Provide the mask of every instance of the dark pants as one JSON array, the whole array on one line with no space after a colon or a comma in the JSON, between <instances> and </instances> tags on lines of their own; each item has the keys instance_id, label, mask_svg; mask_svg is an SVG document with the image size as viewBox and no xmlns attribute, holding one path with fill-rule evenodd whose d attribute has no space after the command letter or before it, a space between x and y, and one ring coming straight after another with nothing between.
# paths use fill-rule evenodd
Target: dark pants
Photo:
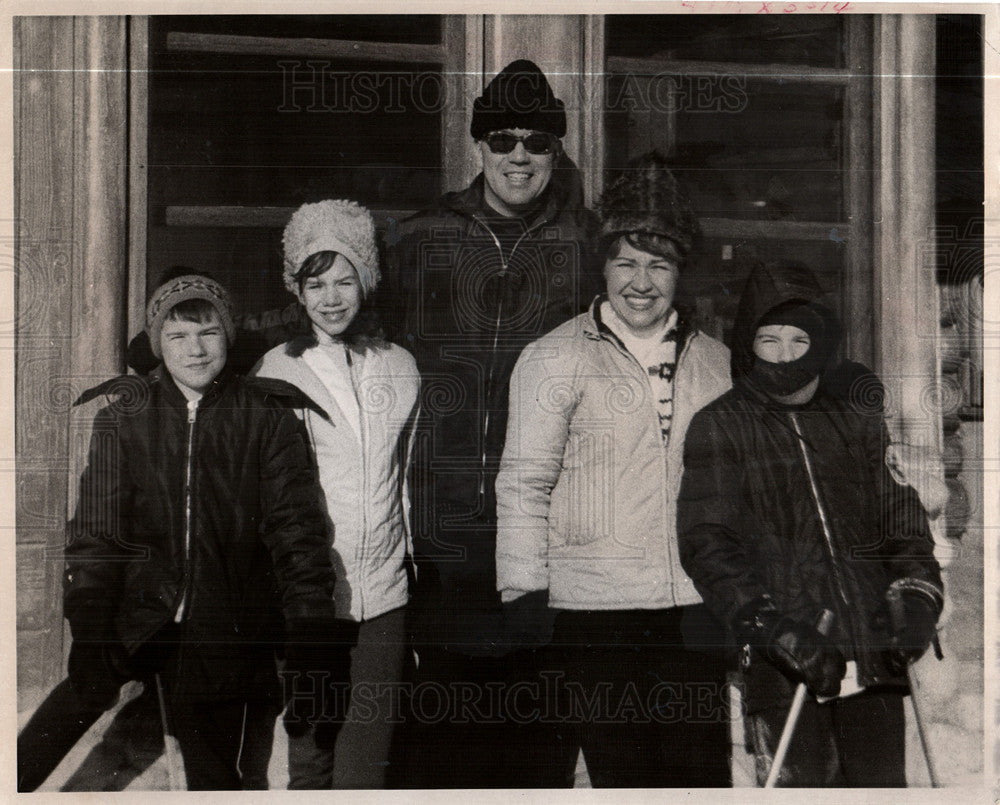
<instances>
[{"instance_id":1,"label":"dark pants","mask_svg":"<svg viewBox=\"0 0 1000 805\"><path fill-rule=\"evenodd\" d=\"M386 784L394 731L402 718L398 707L406 647L405 610L398 609L359 625L356 644L351 648L350 697L345 703L346 719L332 730L334 734L318 746L314 727L301 737L288 737L290 789L383 789Z\"/></svg>"},{"instance_id":2,"label":"dark pants","mask_svg":"<svg viewBox=\"0 0 1000 805\"><path fill-rule=\"evenodd\" d=\"M565 755L574 759L581 748L593 787L727 787L731 786L729 722L723 631L702 606L654 610L610 611L563 611L556 618L550 666L560 681L553 716L564 723L560 733Z\"/></svg>"},{"instance_id":3,"label":"dark pants","mask_svg":"<svg viewBox=\"0 0 1000 805\"><path fill-rule=\"evenodd\" d=\"M572 782L575 755L570 759L557 738L562 725L544 718L544 684L539 674L541 654L528 649L501 657L473 657L436 648L425 648L419 651L419 664L410 698L404 735L407 770L400 785L413 788L511 788L560 787Z\"/></svg>"},{"instance_id":4,"label":"dark pants","mask_svg":"<svg viewBox=\"0 0 1000 805\"><path fill-rule=\"evenodd\" d=\"M169 706L172 731L181 747L189 790L257 788L266 787L266 770L270 756L277 709L269 702L182 702L171 699ZM36 710L18 736L18 791L35 791L48 777L105 710L84 702L68 678L57 685ZM155 689L142 695L148 697L145 706L135 705L149 716L153 706L157 707ZM143 729L162 731L158 711L155 720L141 718ZM108 790L105 781L93 780L89 790ZM150 734L142 738L144 743L154 741ZM86 784L76 775L76 786ZM130 708L129 718L137 714Z\"/></svg>"},{"instance_id":5,"label":"dark pants","mask_svg":"<svg viewBox=\"0 0 1000 805\"><path fill-rule=\"evenodd\" d=\"M249 787L266 789L266 778L261 786L259 769L267 767L277 710L271 702L254 700L188 701L174 699L169 703L172 732L180 745L188 790L241 790ZM266 760L260 756L266 745ZM262 746L261 739L265 735L268 741Z\"/></svg>"},{"instance_id":6,"label":"dark pants","mask_svg":"<svg viewBox=\"0 0 1000 805\"><path fill-rule=\"evenodd\" d=\"M810 697L805 701L777 785L785 787L905 787L905 730L902 693L898 691L871 691L821 704ZM762 786L767 777L789 710L788 704L770 707L747 718L747 741L755 756L758 781Z\"/></svg>"}]
</instances>

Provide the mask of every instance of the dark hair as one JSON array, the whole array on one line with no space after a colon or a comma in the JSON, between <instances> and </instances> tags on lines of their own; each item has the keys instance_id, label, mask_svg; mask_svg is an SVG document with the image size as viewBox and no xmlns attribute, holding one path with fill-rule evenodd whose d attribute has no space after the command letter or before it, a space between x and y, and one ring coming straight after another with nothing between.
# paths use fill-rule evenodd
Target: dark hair
<instances>
[{"instance_id":1,"label":"dark hair","mask_svg":"<svg viewBox=\"0 0 1000 805\"><path fill-rule=\"evenodd\" d=\"M621 247L623 241L635 248L668 260L682 266L685 261L685 257L679 245L673 240L662 235L645 232L628 232L626 233L613 233L603 238L601 245L606 260L614 259L619 255Z\"/></svg>"},{"instance_id":2,"label":"dark hair","mask_svg":"<svg viewBox=\"0 0 1000 805\"><path fill-rule=\"evenodd\" d=\"M339 253L331 250L324 250L312 254L307 257L297 272L293 275L300 292L303 290L305 281L310 278L320 276L330 269Z\"/></svg>"},{"instance_id":3,"label":"dark hair","mask_svg":"<svg viewBox=\"0 0 1000 805\"><path fill-rule=\"evenodd\" d=\"M206 323L211 321L213 312L222 321L219 312L213 304L206 299L196 298L184 300L171 307L164 320L177 321L184 321L196 323Z\"/></svg>"},{"instance_id":4,"label":"dark hair","mask_svg":"<svg viewBox=\"0 0 1000 805\"><path fill-rule=\"evenodd\" d=\"M359 311L340 336L346 341L356 341L360 339L382 339L382 330L380 321L370 296L363 295ZM330 249L312 254L304 260L301 267L293 276L301 294L306 280L320 276L330 269L339 253ZM307 319L304 323L308 333L313 334Z\"/></svg>"}]
</instances>

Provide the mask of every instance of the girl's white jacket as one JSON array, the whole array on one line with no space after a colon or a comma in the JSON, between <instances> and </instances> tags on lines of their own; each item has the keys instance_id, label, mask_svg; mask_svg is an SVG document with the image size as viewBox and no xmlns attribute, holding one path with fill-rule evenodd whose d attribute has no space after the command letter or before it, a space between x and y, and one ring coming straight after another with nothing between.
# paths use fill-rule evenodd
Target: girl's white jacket
<instances>
[{"instance_id":1,"label":"girl's white jacket","mask_svg":"<svg viewBox=\"0 0 1000 805\"><path fill-rule=\"evenodd\" d=\"M260 360L252 374L285 380L298 387L327 412L329 421L309 409L298 410L309 437L325 500L336 583L334 595L338 617L359 621L371 619L408 603L408 587L405 557L410 546L409 503L406 475L418 411L420 378L413 356L401 347L373 339L348 346L341 343L318 345L307 335L273 348ZM302 356L310 349L344 349L348 358L346 364L360 416L360 437L324 383Z\"/></svg>"}]
</instances>

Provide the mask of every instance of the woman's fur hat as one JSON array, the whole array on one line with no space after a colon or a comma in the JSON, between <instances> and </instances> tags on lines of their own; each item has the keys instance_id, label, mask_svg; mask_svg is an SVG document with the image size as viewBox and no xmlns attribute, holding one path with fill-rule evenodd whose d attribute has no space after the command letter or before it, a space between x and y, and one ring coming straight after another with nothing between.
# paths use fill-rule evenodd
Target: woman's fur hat
<instances>
[{"instance_id":1,"label":"woman's fur hat","mask_svg":"<svg viewBox=\"0 0 1000 805\"><path fill-rule=\"evenodd\" d=\"M286 288L294 294L298 291L296 276L307 258L318 252L331 251L339 253L349 260L357 272L365 298L373 292L381 277L376 246L374 221L369 210L353 201L340 199L302 205L292 216L285 228L283 236L284 264L283 278Z\"/></svg>"},{"instance_id":2,"label":"woman's fur hat","mask_svg":"<svg viewBox=\"0 0 1000 805\"><path fill-rule=\"evenodd\" d=\"M610 240L629 233L642 233L661 236L674 242L682 256L686 258L691 252L698 229L697 222L686 194L673 175L665 158L658 151L651 151L630 162L623 172L605 191L598 205L602 240Z\"/></svg>"}]
</instances>

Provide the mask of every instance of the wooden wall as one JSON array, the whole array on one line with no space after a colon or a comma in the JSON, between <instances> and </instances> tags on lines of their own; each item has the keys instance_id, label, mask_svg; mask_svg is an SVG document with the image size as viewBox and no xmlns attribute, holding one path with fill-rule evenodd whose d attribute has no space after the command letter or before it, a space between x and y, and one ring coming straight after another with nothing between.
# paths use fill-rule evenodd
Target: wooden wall
<instances>
[{"instance_id":1,"label":"wooden wall","mask_svg":"<svg viewBox=\"0 0 1000 805\"><path fill-rule=\"evenodd\" d=\"M64 647L61 608L62 547L67 513L72 505L94 409L72 411L70 402L86 387L121 370L127 278L124 261L127 242L125 203L127 136L126 18L21 17L14 20L16 267L16 452L18 687L21 704L29 702L62 676Z\"/></svg>"}]
</instances>

